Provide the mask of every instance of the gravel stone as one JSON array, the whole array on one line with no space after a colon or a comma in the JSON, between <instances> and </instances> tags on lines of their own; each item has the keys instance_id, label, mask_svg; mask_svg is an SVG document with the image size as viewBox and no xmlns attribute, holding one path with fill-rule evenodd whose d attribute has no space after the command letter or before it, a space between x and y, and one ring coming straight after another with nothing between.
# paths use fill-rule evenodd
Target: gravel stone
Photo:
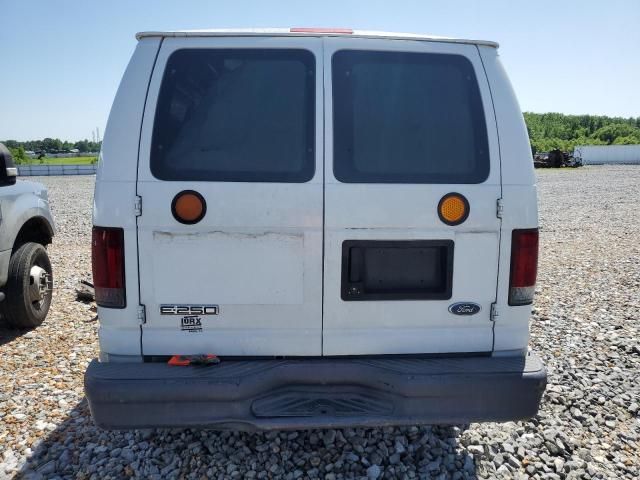
<instances>
[{"instance_id":1,"label":"gravel stone","mask_svg":"<svg viewBox=\"0 0 640 480\"><path fill-rule=\"evenodd\" d=\"M640 166L588 166L580 169L537 170L541 223L539 277L531 327L531 345L543 358L548 368L548 385L539 414L528 421L451 426L413 426L398 428L361 428L265 433L223 432L183 429L150 429L125 432L100 430L94 426L83 395L84 368L98 352L95 306L75 301L75 287L81 278L90 278L90 248L93 177L49 177L34 179L47 184L58 233L49 249L56 280L52 309L44 325L33 331L0 330L0 479L72 479L167 478L196 479L213 478L360 479L399 478L640 479L640 385L637 379L640 369L640 201Z\"/></svg>"},{"instance_id":2,"label":"gravel stone","mask_svg":"<svg viewBox=\"0 0 640 480\"><path fill-rule=\"evenodd\" d=\"M369 479L374 480L381 476L381 468L377 465L373 465L366 469L367 476Z\"/></svg>"}]
</instances>

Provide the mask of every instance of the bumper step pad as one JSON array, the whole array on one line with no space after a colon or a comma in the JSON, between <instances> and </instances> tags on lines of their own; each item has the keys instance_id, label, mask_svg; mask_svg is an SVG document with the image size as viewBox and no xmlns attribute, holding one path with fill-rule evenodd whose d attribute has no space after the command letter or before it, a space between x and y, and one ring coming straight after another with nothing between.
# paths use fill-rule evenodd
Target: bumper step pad
<instances>
[{"instance_id":1,"label":"bumper step pad","mask_svg":"<svg viewBox=\"0 0 640 480\"><path fill-rule=\"evenodd\" d=\"M326 358L291 360L242 360L224 361L214 366L173 367L157 363L90 363L85 376L85 389L94 420L99 426L115 429L182 426L245 430L311 428L354 426L468 423L472 422L517 420L535 415L546 384L546 370L535 353L523 357L395 358Z\"/></svg>"}]
</instances>

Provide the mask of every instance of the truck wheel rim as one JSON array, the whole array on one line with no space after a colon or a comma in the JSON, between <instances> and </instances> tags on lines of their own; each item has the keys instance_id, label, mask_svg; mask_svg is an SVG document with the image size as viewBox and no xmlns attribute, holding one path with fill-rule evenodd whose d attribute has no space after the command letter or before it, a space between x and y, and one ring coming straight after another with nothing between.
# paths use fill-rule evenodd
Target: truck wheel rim
<instances>
[{"instance_id":1,"label":"truck wheel rim","mask_svg":"<svg viewBox=\"0 0 640 480\"><path fill-rule=\"evenodd\" d=\"M30 270L29 299L31 304L35 307L39 309L47 299L51 291L51 276L45 269L38 265L33 265Z\"/></svg>"}]
</instances>

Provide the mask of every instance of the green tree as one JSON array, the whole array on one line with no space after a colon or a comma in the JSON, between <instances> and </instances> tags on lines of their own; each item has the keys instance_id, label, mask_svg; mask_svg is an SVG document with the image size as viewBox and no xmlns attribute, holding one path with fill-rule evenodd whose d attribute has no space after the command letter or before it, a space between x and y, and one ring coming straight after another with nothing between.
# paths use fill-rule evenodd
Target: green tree
<instances>
[{"instance_id":1,"label":"green tree","mask_svg":"<svg viewBox=\"0 0 640 480\"><path fill-rule=\"evenodd\" d=\"M640 140L638 137L634 136L620 136L622 137L618 137L614 140L613 144L618 145L631 145L640 144Z\"/></svg>"},{"instance_id":2,"label":"green tree","mask_svg":"<svg viewBox=\"0 0 640 480\"><path fill-rule=\"evenodd\" d=\"M15 164L23 164L28 163L28 159L26 155L25 150L22 146L18 146L17 148L13 148L9 147L13 160L14 160Z\"/></svg>"},{"instance_id":3,"label":"green tree","mask_svg":"<svg viewBox=\"0 0 640 480\"><path fill-rule=\"evenodd\" d=\"M42 149L48 152L57 151L64 149L63 148L63 142L59 139L46 138L42 140Z\"/></svg>"},{"instance_id":4,"label":"green tree","mask_svg":"<svg viewBox=\"0 0 640 480\"><path fill-rule=\"evenodd\" d=\"M608 144L613 144L618 137L637 137L635 142L640 143L640 129L634 127L626 124L613 124L602 127L592 134L593 138L606 142Z\"/></svg>"},{"instance_id":5,"label":"green tree","mask_svg":"<svg viewBox=\"0 0 640 480\"><path fill-rule=\"evenodd\" d=\"M78 149L79 151L84 153L89 151L89 141L85 139L74 143L74 148Z\"/></svg>"},{"instance_id":6,"label":"green tree","mask_svg":"<svg viewBox=\"0 0 640 480\"><path fill-rule=\"evenodd\" d=\"M566 151L570 151L578 145L622 144L635 143L640 144L640 118L629 118L583 115L565 115L558 113L549 113L539 114L528 112L523 113L532 148L538 152L547 152L556 148Z\"/></svg>"}]
</instances>

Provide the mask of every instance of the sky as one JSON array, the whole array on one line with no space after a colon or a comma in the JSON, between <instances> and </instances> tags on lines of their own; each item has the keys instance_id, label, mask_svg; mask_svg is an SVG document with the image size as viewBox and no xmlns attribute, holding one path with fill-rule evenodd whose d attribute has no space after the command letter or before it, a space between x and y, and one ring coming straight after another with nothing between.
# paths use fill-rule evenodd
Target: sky
<instances>
[{"instance_id":1,"label":"sky","mask_svg":"<svg viewBox=\"0 0 640 480\"><path fill-rule=\"evenodd\" d=\"M92 1L78 0L0 0L0 61L3 71L0 75L0 139L28 140L49 137L72 141L91 138L91 133L97 126L103 132L117 87L136 44L135 32L147 30L210 28L318 26L407 32L492 40L500 42L500 55L517 93L522 111L640 117L640 0L399 0L393 1L371 0L273 1L243 0L209 1L123 0Z\"/></svg>"}]
</instances>

